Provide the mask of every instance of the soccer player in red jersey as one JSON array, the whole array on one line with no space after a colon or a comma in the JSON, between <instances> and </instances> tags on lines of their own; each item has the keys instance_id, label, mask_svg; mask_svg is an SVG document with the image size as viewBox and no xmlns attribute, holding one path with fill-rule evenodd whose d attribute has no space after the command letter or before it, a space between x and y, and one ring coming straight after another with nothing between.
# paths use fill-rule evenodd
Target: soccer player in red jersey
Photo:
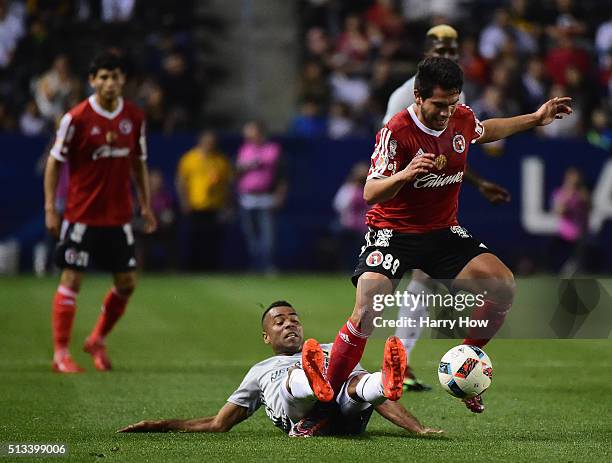
<instances>
[{"instance_id":1,"label":"soccer player in red jersey","mask_svg":"<svg viewBox=\"0 0 612 463\"><path fill-rule=\"evenodd\" d=\"M48 231L61 238L56 250L55 262L62 270L59 286L52 302L52 322L54 347L53 370L60 373L75 373L83 371L72 358L69 351L71 329L76 310L76 302L85 270L92 264L99 268L113 273L114 285L105 296L98 321L85 343L84 350L92 355L95 368L101 371L111 370L111 365L105 346L105 338L122 315L136 284L136 266L134 236L130 222L133 215L131 184L132 176L135 181L145 232L150 233L156 229L156 219L151 211L146 153L145 122L143 113L132 103L121 97L125 77L120 57L110 52L105 52L94 58L89 71L89 82L95 93L80 103L63 116L46 166L44 182L45 200L45 220ZM62 163L69 163L69 189L63 223L55 207L55 192Z\"/></svg>"},{"instance_id":2,"label":"soccer player in red jersey","mask_svg":"<svg viewBox=\"0 0 612 463\"><path fill-rule=\"evenodd\" d=\"M472 319L488 320L487 329L471 329L463 343L483 347L501 326L512 303L515 290L513 274L485 245L471 236L457 221L458 199L470 144L491 142L537 126L548 125L556 118L571 114L570 97L554 98L543 104L535 113L480 122L469 107L458 104L463 82L463 73L455 62L447 58L429 57L419 64L415 87L415 104L396 114L378 133L363 197L374 206L367 214L366 221L370 228L352 279L357 288L355 306L352 314L335 339L328 371L329 380L335 392L361 357L368 337L373 330L374 297L391 293L407 269L419 268L435 279L451 281L450 291L464 290L477 294L485 294L484 304L473 311ZM472 412L482 412L484 408L481 397L463 401Z\"/></svg>"}]
</instances>

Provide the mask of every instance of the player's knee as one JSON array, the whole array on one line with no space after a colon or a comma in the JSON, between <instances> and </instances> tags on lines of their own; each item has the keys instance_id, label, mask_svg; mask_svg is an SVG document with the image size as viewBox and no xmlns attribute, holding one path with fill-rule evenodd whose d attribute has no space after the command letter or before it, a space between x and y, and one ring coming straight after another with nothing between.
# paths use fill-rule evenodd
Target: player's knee
<instances>
[{"instance_id":1,"label":"player's knee","mask_svg":"<svg viewBox=\"0 0 612 463\"><path fill-rule=\"evenodd\" d=\"M124 297L128 297L132 295L135 290L136 286L136 280L135 276L131 275L124 275L120 276L115 276L115 289L118 294Z\"/></svg>"},{"instance_id":2,"label":"player's knee","mask_svg":"<svg viewBox=\"0 0 612 463\"><path fill-rule=\"evenodd\" d=\"M507 272L503 272L490 278L490 281L487 286L490 286L489 293L487 297L500 303L501 304L507 305L512 303L516 292L516 283L512 272L508 270Z\"/></svg>"},{"instance_id":3,"label":"player's knee","mask_svg":"<svg viewBox=\"0 0 612 463\"><path fill-rule=\"evenodd\" d=\"M135 289L135 285L133 284L128 284L130 283L120 286L115 285L115 289L118 294L126 298L132 295Z\"/></svg>"},{"instance_id":4,"label":"player's knee","mask_svg":"<svg viewBox=\"0 0 612 463\"><path fill-rule=\"evenodd\" d=\"M80 273L70 270L66 270L62 272L60 280L61 285L68 288L76 293L80 291L82 277Z\"/></svg>"}]
</instances>

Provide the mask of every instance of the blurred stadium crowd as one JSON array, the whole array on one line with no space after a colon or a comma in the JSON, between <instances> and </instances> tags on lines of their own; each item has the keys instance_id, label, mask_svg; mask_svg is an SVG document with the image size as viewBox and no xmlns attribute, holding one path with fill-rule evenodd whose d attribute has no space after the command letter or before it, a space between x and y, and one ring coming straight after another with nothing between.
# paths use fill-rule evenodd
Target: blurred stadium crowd
<instances>
[{"instance_id":1,"label":"blurred stadium crowd","mask_svg":"<svg viewBox=\"0 0 612 463\"><path fill-rule=\"evenodd\" d=\"M612 96L612 3L608 0L546 0L538 2L523 0L299 0L298 12L303 40L303 55L296 98L296 117L287 123L289 133L296 135L327 135L335 139L376 130L384 114L389 94L415 72L417 62L421 59L425 32L434 24L449 23L459 31L461 64L466 74L465 98L481 118L505 116L533 110L549 96L567 94L573 97L576 116L542 130L543 137L569 137L586 135L591 142L608 148L611 142L610 115ZM137 0L0 0L0 130L35 135L49 132L63 112L88 92L85 76L93 45L130 43L126 52L132 77L125 93L145 109L150 130L168 133L182 129L198 129L203 127L207 85L213 75L202 61L193 32L199 27L209 27L194 17L194 1L181 2L180 8L166 0L155 1L154 9Z\"/></svg>"},{"instance_id":2,"label":"blurred stadium crowd","mask_svg":"<svg viewBox=\"0 0 612 463\"><path fill-rule=\"evenodd\" d=\"M371 133L379 128L390 93L415 73L415 66L422 57L425 33L431 26L444 23L453 25L459 31L460 63L465 72L464 90L467 102L481 118L504 117L533 111L550 96L569 95L573 97L576 116L545 128L540 133L546 137L573 137L585 135L594 143L609 147L612 139L609 122L612 105L612 4L604 0L547 0L535 2L524 0L495 1L491 0L359 0L348 2L328 0L307 0L303 2L304 55L299 88L299 114L292 123L292 131L301 135L325 134L336 139L359 132Z\"/></svg>"},{"instance_id":3,"label":"blurred stadium crowd","mask_svg":"<svg viewBox=\"0 0 612 463\"><path fill-rule=\"evenodd\" d=\"M551 96L571 95L575 114L538 132L543 137L585 137L592 144L607 150L612 148L612 0L357 0L294 0L301 47L295 99L295 116L285 123L289 137L327 137L334 139L373 135L380 127L390 94L413 75L422 56L426 30L437 24L452 24L459 33L460 63L465 73L464 97L481 119L531 112ZM121 45L130 77L123 93L145 110L149 132L168 134L185 131L193 135L205 128L241 128L247 120L212 120L206 116L207 95L225 76L206 60L206 43L197 33L203 29L220 30L223 26L196 13L207 2L159 0L0 0L0 131L50 138L61 115L89 93L86 77L90 59L99 49ZM244 126L240 148L229 150L217 146L215 132L202 132L195 146L181 157L175 169L176 189L169 185L168 173L153 169L151 176L153 206L161 227L154 236L142 239L141 257L147 268L181 268L187 270L210 270L219 267L221 246L198 247L198 243L221 241L230 222L240 222L253 269L274 274L275 214L286 202L287 185L281 144L267 140L264 127L253 121ZM367 208L361 193L368 166L356 164L332 202L337 218L332 228L339 239L331 246L340 258L332 267L349 269L364 228L362 217ZM268 157L266 162L253 162L253 146L262 144L266 145L257 156ZM44 271L50 252L43 251L38 265ZM245 116L231 107L227 113L235 119ZM251 190L265 193L255 198ZM234 208L232 189L237 191Z\"/></svg>"},{"instance_id":4,"label":"blurred stadium crowd","mask_svg":"<svg viewBox=\"0 0 612 463\"><path fill-rule=\"evenodd\" d=\"M22 1L0 0L0 131L19 131L27 135L35 135L52 132L59 116L89 93L86 77L90 58L103 47L122 43L130 76L125 93L145 110L149 128L154 131L172 132L177 129L197 128L199 122L197 117L205 98L202 66L194 62L194 46L191 32L194 26L192 1L182 1L179 9L175 3L164 0L154 2L154 8L148 8L148 2L133 0L32 0Z\"/></svg>"}]
</instances>

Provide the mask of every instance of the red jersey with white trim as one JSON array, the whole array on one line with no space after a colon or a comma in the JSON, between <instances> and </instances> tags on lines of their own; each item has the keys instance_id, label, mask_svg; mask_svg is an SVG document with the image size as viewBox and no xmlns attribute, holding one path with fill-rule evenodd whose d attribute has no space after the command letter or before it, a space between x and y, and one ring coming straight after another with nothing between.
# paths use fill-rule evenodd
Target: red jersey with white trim
<instances>
[{"instance_id":1,"label":"red jersey with white trim","mask_svg":"<svg viewBox=\"0 0 612 463\"><path fill-rule=\"evenodd\" d=\"M452 116L446 129L441 131L435 131L425 126L417 117L413 106L396 114L377 134L375 148L371 158L371 165L367 180L388 177L404 169L414 157L427 153L434 153L436 168L431 172L419 175L411 182L404 185L395 197L388 201L376 204L366 215L366 223L370 226L379 229L391 229L401 233L423 233L458 225L457 217L458 199L465 168L469 145L477 140L484 132L484 128L468 106L459 104Z\"/></svg>"},{"instance_id":2,"label":"red jersey with white trim","mask_svg":"<svg viewBox=\"0 0 612 463\"><path fill-rule=\"evenodd\" d=\"M133 215L133 203L131 187L131 175L133 163L139 159L146 159L146 147L144 113L133 104L120 98L116 109L110 113L100 106L93 95L65 113L60 123L50 155L62 162L69 162L69 186L64 217L70 222L78 222L93 226L117 226L130 222Z\"/></svg>"}]
</instances>

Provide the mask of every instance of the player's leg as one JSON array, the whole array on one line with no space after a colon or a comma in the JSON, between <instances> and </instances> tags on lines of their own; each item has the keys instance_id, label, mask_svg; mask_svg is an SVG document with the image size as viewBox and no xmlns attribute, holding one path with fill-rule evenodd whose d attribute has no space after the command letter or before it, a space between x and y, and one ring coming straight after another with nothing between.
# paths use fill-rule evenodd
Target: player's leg
<instances>
[{"instance_id":1,"label":"player's leg","mask_svg":"<svg viewBox=\"0 0 612 463\"><path fill-rule=\"evenodd\" d=\"M500 329L511 306L515 295L515 283L513 273L496 256L490 253L483 253L470 260L453 281L453 289L464 290L476 294L485 295L484 302L480 307L475 307L471 315L472 319L488 321L486 327L470 329L463 343L483 347Z\"/></svg>"},{"instance_id":2,"label":"player's leg","mask_svg":"<svg viewBox=\"0 0 612 463\"><path fill-rule=\"evenodd\" d=\"M107 354L105 341L107 336L125 312L130 297L135 289L137 275L135 271L129 272L119 272L113 274L114 284L109 290L105 296L99 317L91 333L86 340L84 350L92 355L95 368L100 371L105 371L110 370L112 366Z\"/></svg>"},{"instance_id":3,"label":"player's leg","mask_svg":"<svg viewBox=\"0 0 612 463\"><path fill-rule=\"evenodd\" d=\"M487 321L487 326L483 328L470 328L463 343L480 347L485 346L501 327L512 304L515 292L515 284L512 272L493 254L485 253L475 257L466 264L453 282L453 289L465 290L480 295L486 294L483 305L475 307L471 315L471 319ZM481 394L473 398L463 400L467 408L474 413L482 413L485 409Z\"/></svg>"},{"instance_id":4,"label":"player's leg","mask_svg":"<svg viewBox=\"0 0 612 463\"><path fill-rule=\"evenodd\" d=\"M62 272L59 285L53 299L52 306L52 325L54 349L54 354L52 367L54 371L61 373L77 373L83 371L72 359L69 350L69 346L71 331L77 307L76 301L81 285L83 273L79 271L71 269L64 269Z\"/></svg>"},{"instance_id":5,"label":"player's leg","mask_svg":"<svg viewBox=\"0 0 612 463\"><path fill-rule=\"evenodd\" d=\"M282 384L280 390L280 396L283 403L283 407L287 415L293 423L297 423L307 416L317 401L317 398L312 388L304 370L298 367L292 367L287 373L287 378Z\"/></svg>"},{"instance_id":6,"label":"player's leg","mask_svg":"<svg viewBox=\"0 0 612 463\"><path fill-rule=\"evenodd\" d=\"M424 272L418 269L414 269L410 280L405 291L409 294L417 295L422 294L422 298L415 297L415 303L411 305L406 305L400 304L398 307L398 320L405 320L409 319L418 321L414 327L407 326L398 326L394 335L401 339L409 359L412 350L422 331L419 320L428 316L428 311L424 301L428 294L434 294L436 291L436 282ZM404 385L405 389L417 392L431 390L431 386L425 384L415 377L410 365L407 365Z\"/></svg>"},{"instance_id":7,"label":"player's leg","mask_svg":"<svg viewBox=\"0 0 612 463\"><path fill-rule=\"evenodd\" d=\"M344 415L353 415L360 414L367 409L369 405L380 405L387 399L395 401L400 399L403 391L402 384L405 366L407 362L406 353L399 338L394 336L388 338L385 344L382 366L379 372L371 373L355 371L349 377L337 398L339 404Z\"/></svg>"},{"instance_id":8,"label":"player's leg","mask_svg":"<svg viewBox=\"0 0 612 463\"><path fill-rule=\"evenodd\" d=\"M342 386L361 358L368 338L374 329L373 320L376 313L374 309L374 296L389 294L393 291L393 283L390 278L381 273L365 272L360 275L357 283L356 300L353 312L349 319L336 336L332 349L327 372L329 381L335 392L339 392Z\"/></svg>"}]
</instances>

